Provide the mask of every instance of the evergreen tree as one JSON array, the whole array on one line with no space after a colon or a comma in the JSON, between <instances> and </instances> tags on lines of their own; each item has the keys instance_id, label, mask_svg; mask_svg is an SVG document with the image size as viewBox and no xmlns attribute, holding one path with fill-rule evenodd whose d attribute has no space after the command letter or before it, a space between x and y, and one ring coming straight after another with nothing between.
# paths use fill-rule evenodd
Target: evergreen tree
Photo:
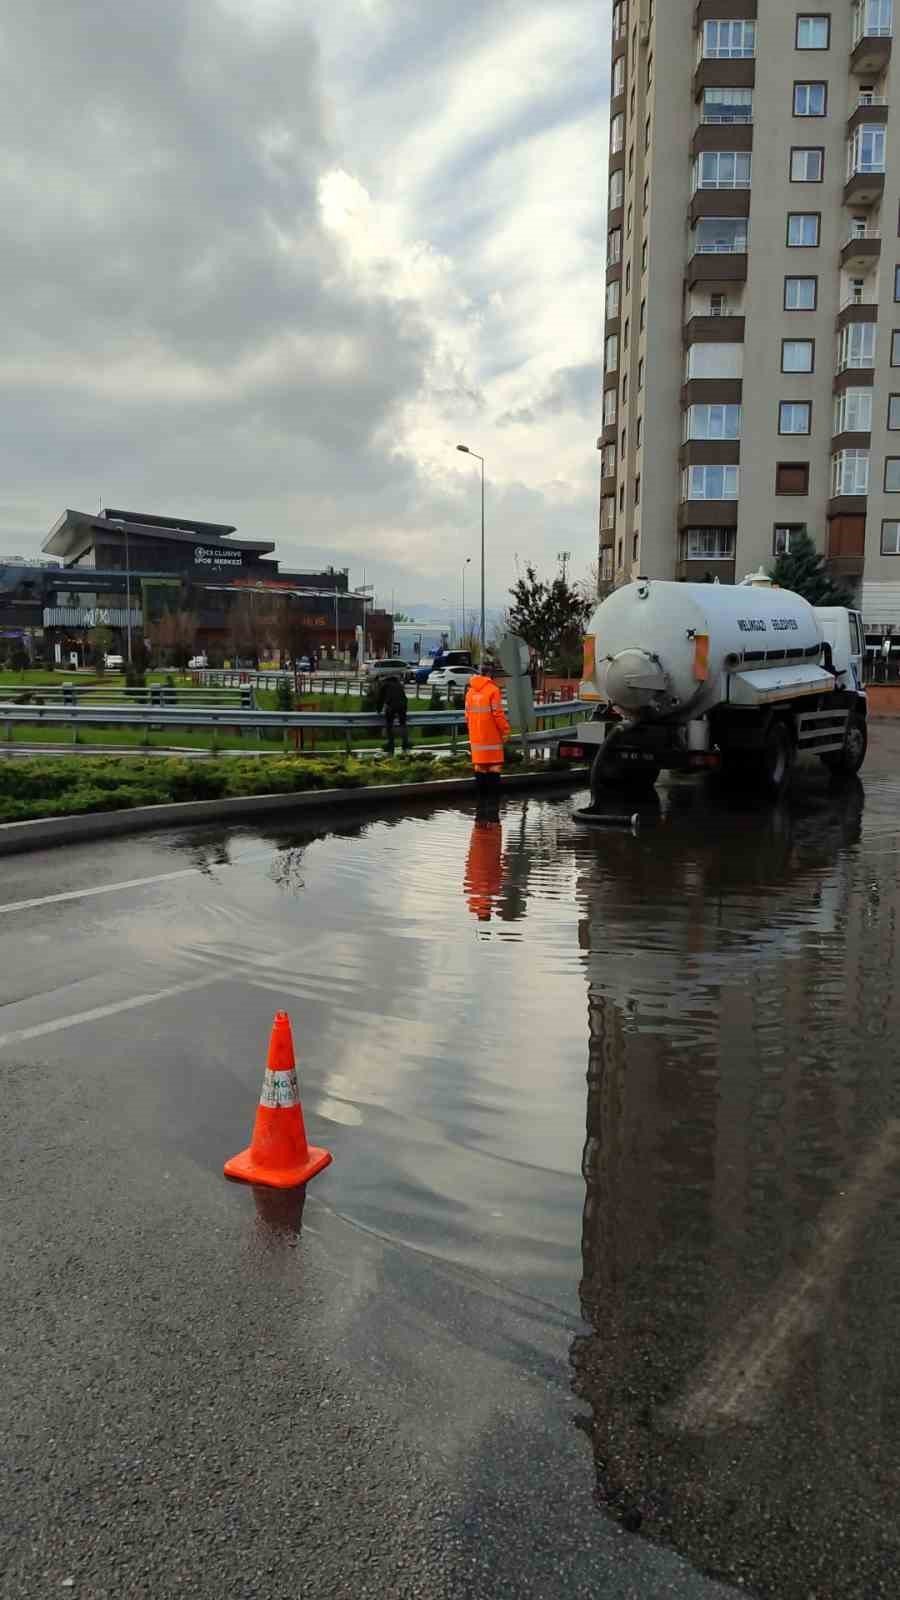
<instances>
[{"instance_id":1,"label":"evergreen tree","mask_svg":"<svg viewBox=\"0 0 900 1600\"><path fill-rule=\"evenodd\" d=\"M798 593L813 605L854 607L854 597L848 588L832 580L826 568L824 558L818 551L812 538L806 528L791 532L789 552L779 555L770 573L772 580L781 587Z\"/></svg>"}]
</instances>

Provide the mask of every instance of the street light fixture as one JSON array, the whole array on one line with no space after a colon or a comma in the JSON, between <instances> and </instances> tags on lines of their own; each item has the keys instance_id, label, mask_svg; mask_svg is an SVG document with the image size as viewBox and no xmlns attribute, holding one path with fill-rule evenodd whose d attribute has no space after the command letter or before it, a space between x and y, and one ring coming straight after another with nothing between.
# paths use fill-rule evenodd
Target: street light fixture
<instances>
[{"instance_id":1,"label":"street light fixture","mask_svg":"<svg viewBox=\"0 0 900 1600\"><path fill-rule=\"evenodd\" d=\"M485 601L485 465L484 458L464 444L457 444L458 451L472 456L480 462L481 466L481 621L480 630L481 662L483 666L486 644Z\"/></svg>"}]
</instances>

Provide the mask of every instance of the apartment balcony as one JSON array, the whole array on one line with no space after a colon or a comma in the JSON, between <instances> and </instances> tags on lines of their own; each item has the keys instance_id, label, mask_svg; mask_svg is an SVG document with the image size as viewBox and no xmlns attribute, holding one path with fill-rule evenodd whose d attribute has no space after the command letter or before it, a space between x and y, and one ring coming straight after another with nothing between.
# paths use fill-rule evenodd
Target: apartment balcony
<instances>
[{"instance_id":1,"label":"apartment balcony","mask_svg":"<svg viewBox=\"0 0 900 1600\"><path fill-rule=\"evenodd\" d=\"M689 260L687 268L687 285L693 289L697 284L726 284L747 281L748 267L748 256L746 251L736 252L725 247L707 246L695 251Z\"/></svg>"},{"instance_id":2,"label":"apartment balcony","mask_svg":"<svg viewBox=\"0 0 900 1600\"><path fill-rule=\"evenodd\" d=\"M851 295L842 305L836 319L836 326L839 331L850 324L876 322L878 317L878 305L876 300L857 299Z\"/></svg>"},{"instance_id":3,"label":"apartment balcony","mask_svg":"<svg viewBox=\"0 0 900 1600\"><path fill-rule=\"evenodd\" d=\"M702 558L681 559L676 563L675 576L677 581L701 583L707 581L710 574L722 584L734 585L736 569L734 559Z\"/></svg>"},{"instance_id":4,"label":"apartment balcony","mask_svg":"<svg viewBox=\"0 0 900 1600\"><path fill-rule=\"evenodd\" d=\"M745 335L745 317L736 315L695 315L688 320L683 329L683 343L685 348L696 343L726 343L743 342Z\"/></svg>"},{"instance_id":5,"label":"apartment balcony","mask_svg":"<svg viewBox=\"0 0 900 1600\"><path fill-rule=\"evenodd\" d=\"M758 15L757 0L697 0L694 16L694 28L698 31L707 20L756 20Z\"/></svg>"},{"instance_id":6,"label":"apartment balcony","mask_svg":"<svg viewBox=\"0 0 900 1600\"><path fill-rule=\"evenodd\" d=\"M689 215L692 226L703 217L728 218L749 218L750 213L751 193L749 185L741 188L718 188L696 189L692 196Z\"/></svg>"},{"instance_id":7,"label":"apartment balcony","mask_svg":"<svg viewBox=\"0 0 900 1600\"><path fill-rule=\"evenodd\" d=\"M601 551L613 548L615 543L615 526L608 528L600 527L599 540L599 546Z\"/></svg>"},{"instance_id":8,"label":"apartment balcony","mask_svg":"<svg viewBox=\"0 0 900 1600\"><path fill-rule=\"evenodd\" d=\"M682 387L680 396L682 409L687 409L694 404L711 404L740 405L742 401L743 388L741 379L720 379L690 379Z\"/></svg>"},{"instance_id":9,"label":"apartment balcony","mask_svg":"<svg viewBox=\"0 0 900 1600\"><path fill-rule=\"evenodd\" d=\"M883 195L885 184L885 175L884 168L868 168L860 167L850 173L842 195L846 206L868 206L880 201Z\"/></svg>"},{"instance_id":10,"label":"apartment balcony","mask_svg":"<svg viewBox=\"0 0 900 1600\"><path fill-rule=\"evenodd\" d=\"M699 99L706 88L751 88L755 87L756 69L755 58L729 59L704 57L699 62L694 73L693 84L695 99ZM749 14L745 7L740 14L745 17Z\"/></svg>"},{"instance_id":11,"label":"apartment balcony","mask_svg":"<svg viewBox=\"0 0 900 1600\"><path fill-rule=\"evenodd\" d=\"M871 0L866 0L865 9L854 32L855 41L850 58L851 72L871 78L884 71L891 59L892 47L892 20L883 20L891 9L871 4Z\"/></svg>"},{"instance_id":12,"label":"apartment balcony","mask_svg":"<svg viewBox=\"0 0 900 1600\"><path fill-rule=\"evenodd\" d=\"M847 365L838 371L833 381L833 393L838 394L850 388L860 388L873 387L875 377L874 366L851 366Z\"/></svg>"},{"instance_id":13,"label":"apartment balcony","mask_svg":"<svg viewBox=\"0 0 900 1600\"><path fill-rule=\"evenodd\" d=\"M855 232L846 239L841 248L841 264L848 272L863 274L880 259L882 245L880 229L874 225L861 232Z\"/></svg>"},{"instance_id":14,"label":"apartment balcony","mask_svg":"<svg viewBox=\"0 0 900 1600\"><path fill-rule=\"evenodd\" d=\"M831 440L831 454L834 455L844 451L855 449L871 449L871 433L867 431L833 433Z\"/></svg>"},{"instance_id":15,"label":"apartment balcony","mask_svg":"<svg viewBox=\"0 0 900 1600\"><path fill-rule=\"evenodd\" d=\"M706 152L726 151L748 152L753 150L753 126L751 122L715 121L704 121L696 128L693 136L691 149L694 156Z\"/></svg>"},{"instance_id":16,"label":"apartment balcony","mask_svg":"<svg viewBox=\"0 0 900 1600\"><path fill-rule=\"evenodd\" d=\"M678 515L678 526L681 531L689 527L736 527L738 522L738 511L739 501L735 500L688 500L680 505Z\"/></svg>"},{"instance_id":17,"label":"apartment balcony","mask_svg":"<svg viewBox=\"0 0 900 1600\"><path fill-rule=\"evenodd\" d=\"M618 435L618 425L616 421L604 425L600 438L601 445L616 444Z\"/></svg>"},{"instance_id":18,"label":"apartment balcony","mask_svg":"<svg viewBox=\"0 0 900 1600\"><path fill-rule=\"evenodd\" d=\"M827 504L827 514L829 521L833 518L851 518L865 520L867 505L867 495L842 495L830 498Z\"/></svg>"},{"instance_id":19,"label":"apartment balcony","mask_svg":"<svg viewBox=\"0 0 900 1600\"><path fill-rule=\"evenodd\" d=\"M858 104L847 121L847 136L851 138L858 128L864 126L884 126L888 123L889 105L887 98L868 95L859 97Z\"/></svg>"},{"instance_id":20,"label":"apartment balcony","mask_svg":"<svg viewBox=\"0 0 900 1600\"><path fill-rule=\"evenodd\" d=\"M863 572L865 551L866 515L834 515L829 524L826 562L832 576L851 577L858 576Z\"/></svg>"},{"instance_id":21,"label":"apartment balcony","mask_svg":"<svg viewBox=\"0 0 900 1600\"><path fill-rule=\"evenodd\" d=\"M693 465L738 465L740 460L740 440L688 440L681 447L679 458L682 467Z\"/></svg>"},{"instance_id":22,"label":"apartment balcony","mask_svg":"<svg viewBox=\"0 0 900 1600\"><path fill-rule=\"evenodd\" d=\"M610 475L601 477L600 488L601 498L614 497L616 492L617 482L617 477L614 472Z\"/></svg>"}]
</instances>

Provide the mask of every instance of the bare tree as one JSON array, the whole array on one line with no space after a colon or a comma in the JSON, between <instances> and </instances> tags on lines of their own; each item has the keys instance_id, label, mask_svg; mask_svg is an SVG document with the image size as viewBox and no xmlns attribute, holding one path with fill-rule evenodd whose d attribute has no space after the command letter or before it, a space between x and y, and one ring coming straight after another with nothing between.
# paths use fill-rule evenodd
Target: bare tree
<instances>
[{"instance_id":1,"label":"bare tree","mask_svg":"<svg viewBox=\"0 0 900 1600\"><path fill-rule=\"evenodd\" d=\"M183 608L164 611L154 626L157 646L170 656L173 664L184 672L192 656L196 653L197 619L193 613Z\"/></svg>"}]
</instances>

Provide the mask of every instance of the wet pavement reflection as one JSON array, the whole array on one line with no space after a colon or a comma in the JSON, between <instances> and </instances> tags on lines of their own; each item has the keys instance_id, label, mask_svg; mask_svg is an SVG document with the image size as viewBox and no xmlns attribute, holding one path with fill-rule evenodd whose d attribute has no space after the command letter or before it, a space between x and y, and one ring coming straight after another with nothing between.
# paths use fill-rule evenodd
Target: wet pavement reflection
<instances>
[{"instance_id":1,"label":"wet pavement reflection","mask_svg":"<svg viewBox=\"0 0 900 1600\"><path fill-rule=\"evenodd\" d=\"M657 827L640 844L608 837L594 853L579 851L579 937L587 959L590 1029L581 1301L591 1332L572 1341L572 1387L591 1409L580 1421L593 1447L597 1499L632 1530L673 1544L703 1570L783 1600L896 1594L900 1583L897 1452L900 1439L898 1245L900 1241L900 1097L897 1090L897 864L894 807L900 785L873 786L863 849L863 786L811 790L760 816L708 807L692 789L670 791Z\"/></svg>"},{"instance_id":2,"label":"wet pavement reflection","mask_svg":"<svg viewBox=\"0 0 900 1600\"><path fill-rule=\"evenodd\" d=\"M900 731L879 732L863 785L802 778L788 803L756 811L692 783L661 788L641 810L641 828L583 828L572 818L584 795L534 795L486 808L425 806L377 820L346 815L334 826L207 830L109 848L102 860L124 891L78 901L79 940L55 891L74 893L91 855L67 852L32 876L11 862L3 900L35 908L0 926L6 1048L36 1038L49 1070L86 1079L124 1058L114 1017L149 998L126 1057L130 1114L146 1140L178 1153L211 1189L253 1110L272 1009L292 1010L309 1137L335 1151L335 1163L304 1198L257 1191L228 1198L233 1215L250 1218L239 1249L249 1271L276 1285L297 1272L324 1213L389 1246L399 1295L403 1252L468 1284L493 1309L475 1335L483 1349L504 1338L510 1304L529 1305L559 1349L557 1365L512 1335L523 1370L546 1377L550 1424L584 1456L584 1516L590 1529L608 1512L628 1531L680 1551L695 1567L770 1600L865 1600L900 1593L900 1289L900 1098L897 1069ZM467 1442L490 1424L483 1395L458 1425ZM436 1383L420 1338L407 1356L424 1386ZM354 1324L368 1338L380 1290L373 1272L370 1310ZM432 1305L457 1298L433 1271Z\"/></svg>"}]
</instances>

